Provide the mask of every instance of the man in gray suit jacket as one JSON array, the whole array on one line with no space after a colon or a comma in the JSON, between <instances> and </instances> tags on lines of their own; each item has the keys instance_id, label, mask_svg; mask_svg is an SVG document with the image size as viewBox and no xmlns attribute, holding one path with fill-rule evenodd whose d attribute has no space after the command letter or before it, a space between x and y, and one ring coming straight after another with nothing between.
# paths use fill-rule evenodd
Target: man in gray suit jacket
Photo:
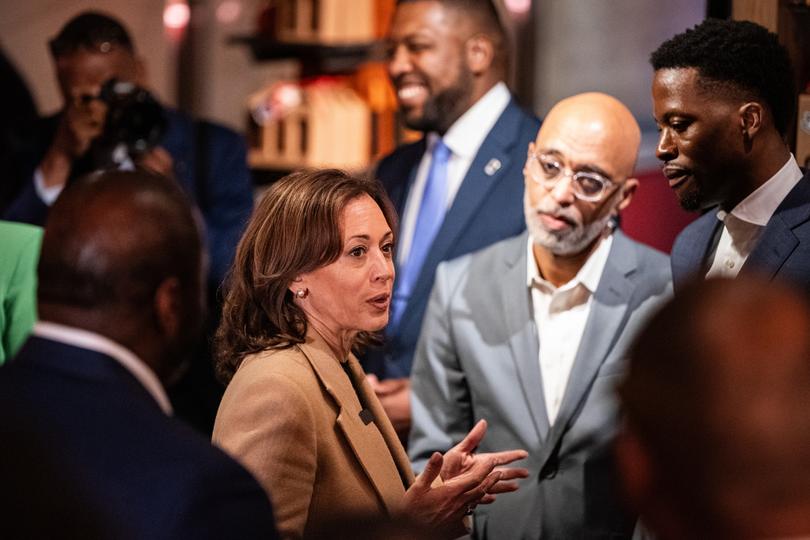
<instances>
[{"instance_id":1,"label":"man in gray suit jacket","mask_svg":"<svg viewBox=\"0 0 810 540\"><path fill-rule=\"evenodd\" d=\"M633 517L624 513L617 499L609 449L619 418L613 389L624 369L624 354L638 328L672 291L668 257L627 238L613 227L619 212L629 204L639 181L631 177L641 133L629 109L608 95L587 93L563 100L552 109L529 150L525 170L524 208L528 232L439 266L415 358L412 376L413 425L410 442L410 457L419 469L432 452L450 449L478 419L486 418L491 428L482 451L519 447L531 452L525 464L531 474L516 494L475 510L475 538L528 539L624 538L632 533Z\"/></svg>"}]
</instances>

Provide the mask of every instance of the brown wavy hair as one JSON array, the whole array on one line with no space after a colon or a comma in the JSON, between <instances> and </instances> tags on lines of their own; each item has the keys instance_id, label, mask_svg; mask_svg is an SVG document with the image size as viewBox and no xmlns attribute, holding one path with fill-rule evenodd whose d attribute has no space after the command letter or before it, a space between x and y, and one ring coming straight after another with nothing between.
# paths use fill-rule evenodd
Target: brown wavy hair
<instances>
[{"instance_id":1,"label":"brown wavy hair","mask_svg":"<svg viewBox=\"0 0 810 540\"><path fill-rule=\"evenodd\" d=\"M304 312L294 303L289 286L296 277L327 265L337 260L343 248L340 215L349 202L366 194L379 205L389 226L396 233L396 215L392 205L379 182L353 176L340 169L297 171L276 182L264 195L255 210L238 245L234 262L227 283L221 322L215 336L217 376L227 385L245 356L267 349L283 349L305 341L307 322ZM374 335L361 331L354 347L365 345L376 340Z\"/></svg>"}]
</instances>

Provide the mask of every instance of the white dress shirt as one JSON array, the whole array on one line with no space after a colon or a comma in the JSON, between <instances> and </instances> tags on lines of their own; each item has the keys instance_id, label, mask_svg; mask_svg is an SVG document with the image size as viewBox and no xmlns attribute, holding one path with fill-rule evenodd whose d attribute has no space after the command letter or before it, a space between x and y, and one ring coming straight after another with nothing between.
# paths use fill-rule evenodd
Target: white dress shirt
<instances>
[{"instance_id":1,"label":"white dress shirt","mask_svg":"<svg viewBox=\"0 0 810 540\"><path fill-rule=\"evenodd\" d=\"M539 361L549 425L553 425L560 407L592 305L592 299L601 278L614 237L610 235L602 241L572 280L558 288L540 276L533 252L533 239L529 237L527 264L527 285L531 291L534 320L539 341Z\"/></svg>"},{"instance_id":2,"label":"white dress shirt","mask_svg":"<svg viewBox=\"0 0 810 540\"><path fill-rule=\"evenodd\" d=\"M48 206L52 206L63 190L66 184L64 184L48 187L45 184L45 179L40 167L37 167L34 172L33 179L35 190L40 199ZM128 155L122 155L119 159L118 170L132 171L136 169L134 163ZM125 146L119 145L117 150L120 156L121 147L125 153Z\"/></svg>"},{"instance_id":3,"label":"white dress shirt","mask_svg":"<svg viewBox=\"0 0 810 540\"><path fill-rule=\"evenodd\" d=\"M32 333L36 336L69 345L97 352L109 356L118 362L138 380L155 400L166 415L172 415L172 407L163 387L156 375L148 366L131 351L111 340L94 332L50 322L40 321L35 324Z\"/></svg>"},{"instance_id":4,"label":"white dress shirt","mask_svg":"<svg viewBox=\"0 0 810 540\"><path fill-rule=\"evenodd\" d=\"M483 142L507 106L511 98L509 90L503 82L499 82L483 96L450 127L442 139L451 152L447 172L447 195L446 208L450 208L459 188ZM432 132L427 135L427 148L418 167L414 183L409 192L400 223L400 236L398 242L397 259L400 266L406 261L411 247L420 205L432 159L433 147L439 138L438 134Z\"/></svg>"},{"instance_id":5,"label":"white dress shirt","mask_svg":"<svg viewBox=\"0 0 810 540\"><path fill-rule=\"evenodd\" d=\"M801 179L803 175L792 153L787 162L767 181L732 209L730 213L720 210L716 217L723 222L723 229L712 259L712 263L705 278L719 277L735 278L748 257L757 243L766 225L779 205Z\"/></svg>"}]
</instances>

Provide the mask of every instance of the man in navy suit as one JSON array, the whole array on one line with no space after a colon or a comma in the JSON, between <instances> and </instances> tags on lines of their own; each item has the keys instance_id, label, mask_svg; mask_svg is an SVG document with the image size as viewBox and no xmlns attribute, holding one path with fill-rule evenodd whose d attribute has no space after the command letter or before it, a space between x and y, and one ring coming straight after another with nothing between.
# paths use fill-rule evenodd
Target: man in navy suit
<instances>
[{"instance_id":1,"label":"man in navy suit","mask_svg":"<svg viewBox=\"0 0 810 540\"><path fill-rule=\"evenodd\" d=\"M656 155L663 163L663 172L685 209L707 211L676 238L671 257L675 294L690 278L735 277L739 272L763 274L767 279L786 279L810 292L810 174L802 172L784 140L795 110L795 85L787 51L779 44L777 36L752 22L708 20L663 43L650 57L655 73L652 89L655 117L661 132Z\"/></svg>"},{"instance_id":2,"label":"man in navy suit","mask_svg":"<svg viewBox=\"0 0 810 540\"><path fill-rule=\"evenodd\" d=\"M8 366L0 370L0 436L3 440L0 473L5 486L0 501L0 537L16 538L75 537L128 539L159 538L276 538L271 507L263 490L240 465L173 417L164 386L177 378L197 337L204 310L202 239L187 199L178 187L161 177L143 172L113 171L79 180L66 190L52 208L44 235L39 268L38 306L40 318L31 337Z\"/></svg>"},{"instance_id":3,"label":"man in navy suit","mask_svg":"<svg viewBox=\"0 0 810 540\"><path fill-rule=\"evenodd\" d=\"M383 182L400 216L397 258L397 274L391 316L382 348L369 351L363 363L376 391L399 433L406 434L410 423L409 378L412 361L437 264L523 232L525 225L521 203L523 190L522 170L527 148L539 129L539 119L519 109L504 82L508 69L508 40L498 13L490 0L405 0L398 3L391 27L389 73L396 90L402 116L407 126L426 134L420 141L399 148L380 162L375 175Z\"/></svg>"}]
</instances>

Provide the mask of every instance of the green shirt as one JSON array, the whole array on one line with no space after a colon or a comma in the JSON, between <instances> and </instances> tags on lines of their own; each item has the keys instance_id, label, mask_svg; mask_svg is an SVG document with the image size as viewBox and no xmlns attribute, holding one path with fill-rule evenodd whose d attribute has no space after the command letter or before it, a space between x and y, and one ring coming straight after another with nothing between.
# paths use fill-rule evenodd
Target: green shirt
<instances>
[{"instance_id":1,"label":"green shirt","mask_svg":"<svg viewBox=\"0 0 810 540\"><path fill-rule=\"evenodd\" d=\"M0 221L0 365L15 354L30 333L36 318L36 269L39 256L42 236L42 228L24 224Z\"/></svg>"}]
</instances>

